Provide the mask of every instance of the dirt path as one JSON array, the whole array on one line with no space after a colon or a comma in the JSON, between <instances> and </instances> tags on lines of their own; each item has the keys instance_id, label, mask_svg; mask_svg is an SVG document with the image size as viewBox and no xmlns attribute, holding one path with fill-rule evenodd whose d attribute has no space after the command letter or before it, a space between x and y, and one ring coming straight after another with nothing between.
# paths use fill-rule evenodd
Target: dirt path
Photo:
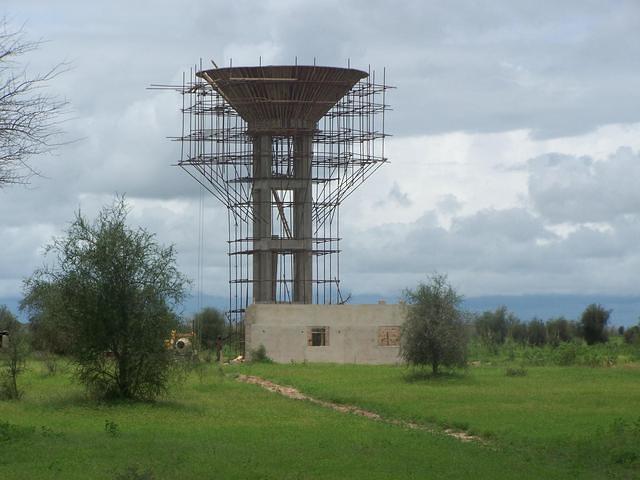
<instances>
[{"instance_id":1,"label":"dirt path","mask_svg":"<svg viewBox=\"0 0 640 480\"><path fill-rule=\"evenodd\" d=\"M303 400L343 413L353 414L377 421L406 428L420 430L438 434L443 434L454 438L463 442L472 442L487 443L479 437L471 435L463 431L451 429L440 430L427 426L411 422L391 419L387 419L374 412L350 405L339 404L331 402L320 400L305 394L293 387L283 386L261 378L256 376L240 375L236 378L240 382L257 385L267 390L295 400Z\"/></svg>"}]
</instances>

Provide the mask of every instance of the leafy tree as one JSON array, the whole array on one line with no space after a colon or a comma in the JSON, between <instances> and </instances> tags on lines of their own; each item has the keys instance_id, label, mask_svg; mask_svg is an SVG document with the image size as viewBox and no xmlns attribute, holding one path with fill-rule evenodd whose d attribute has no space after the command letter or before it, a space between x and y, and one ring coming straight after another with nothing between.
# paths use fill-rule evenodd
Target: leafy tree
<instances>
[{"instance_id":1,"label":"leafy tree","mask_svg":"<svg viewBox=\"0 0 640 480\"><path fill-rule=\"evenodd\" d=\"M495 351L499 345L504 344L509 332L510 327L519 320L507 310L506 306L502 306L494 311L486 311L475 320L475 328L483 343L486 346Z\"/></svg>"},{"instance_id":2,"label":"leafy tree","mask_svg":"<svg viewBox=\"0 0 640 480\"><path fill-rule=\"evenodd\" d=\"M215 344L216 338L219 336L225 336L226 331L226 327L224 315L216 309L211 307L205 307L204 309L194 315L193 319L194 329L199 340L204 347L211 349Z\"/></svg>"},{"instance_id":3,"label":"leafy tree","mask_svg":"<svg viewBox=\"0 0 640 480\"><path fill-rule=\"evenodd\" d=\"M547 330L544 322L540 319L534 318L528 323L527 327L528 339L528 343L532 346L544 346L547 342Z\"/></svg>"},{"instance_id":4,"label":"leafy tree","mask_svg":"<svg viewBox=\"0 0 640 480\"><path fill-rule=\"evenodd\" d=\"M581 328L583 336L588 345L591 345L597 343L604 343L608 341L608 335L606 329L610 314L610 311L605 309L600 304L590 304L584 311L581 317Z\"/></svg>"},{"instance_id":5,"label":"leafy tree","mask_svg":"<svg viewBox=\"0 0 640 480\"><path fill-rule=\"evenodd\" d=\"M15 316L8 308L6 305L0 305L0 330L5 331L11 331L19 326L19 322Z\"/></svg>"},{"instance_id":6,"label":"leafy tree","mask_svg":"<svg viewBox=\"0 0 640 480\"><path fill-rule=\"evenodd\" d=\"M575 334L575 325L571 322L563 317L560 317L548 320L546 324L549 343L556 346L563 342L568 342L572 340Z\"/></svg>"},{"instance_id":7,"label":"leafy tree","mask_svg":"<svg viewBox=\"0 0 640 480\"><path fill-rule=\"evenodd\" d=\"M623 335L625 343L633 345L640 345L640 322L639 324L628 328L624 331Z\"/></svg>"},{"instance_id":8,"label":"leafy tree","mask_svg":"<svg viewBox=\"0 0 640 480\"><path fill-rule=\"evenodd\" d=\"M31 344L35 350L65 355L70 353L71 347L69 340L68 325L65 324L65 318L61 295L61 285L57 282L41 281L35 277L25 281L25 296L20 304L21 311L26 313L29 321Z\"/></svg>"},{"instance_id":9,"label":"leafy tree","mask_svg":"<svg viewBox=\"0 0 640 480\"><path fill-rule=\"evenodd\" d=\"M0 19L0 188L8 184L26 182L35 171L28 161L31 156L50 151L55 145L55 138L61 134L58 119L66 103L44 93L43 88L53 79L66 69L64 64L59 64L43 74L31 76L18 66L17 59L28 52L38 48L39 42L28 41L21 30L12 30L5 19Z\"/></svg>"},{"instance_id":10,"label":"leafy tree","mask_svg":"<svg viewBox=\"0 0 640 480\"><path fill-rule=\"evenodd\" d=\"M403 359L412 366L431 366L433 374L437 374L440 366L451 367L465 367L467 362L467 349L468 339L465 326L464 315L460 308L462 298L448 283L445 275L435 275L430 278L428 283L420 283L415 290L404 290L404 300L407 306L406 319L402 327L400 352Z\"/></svg>"},{"instance_id":11,"label":"leafy tree","mask_svg":"<svg viewBox=\"0 0 640 480\"><path fill-rule=\"evenodd\" d=\"M0 351L0 395L0 399L19 399L23 393L18 386L18 377L26 369L26 360L28 353L28 345L26 337L25 329L7 307L3 305L0 308L0 330L8 331L9 335L9 339L8 346Z\"/></svg>"},{"instance_id":12,"label":"leafy tree","mask_svg":"<svg viewBox=\"0 0 640 480\"><path fill-rule=\"evenodd\" d=\"M527 324L523 322L518 319L511 324L509 335L513 341L521 345L525 345L528 340L528 333Z\"/></svg>"},{"instance_id":13,"label":"leafy tree","mask_svg":"<svg viewBox=\"0 0 640 480\"><path fill-rule=\"evenodd\" d=\"M55 283L60 289L60 304L64 312L66 331L70 338L71 354L77 366L77 377L94 393L103 396L144 399L151 399L165 391L169 380L171 354L164 346L164 340L168 338L175 321L174 307L183 300L187 281L176 269L174 247L162 247L156 243L154 235L141 228L131 229L126 223L128 208L124 200L119 198L112 206L103 208L95 222L90 222L78 212L64 237L55 240L47 249L58 257L55 266L35 273L31 285L38 285L43 282Z\"/></svg>"}]
</instances>

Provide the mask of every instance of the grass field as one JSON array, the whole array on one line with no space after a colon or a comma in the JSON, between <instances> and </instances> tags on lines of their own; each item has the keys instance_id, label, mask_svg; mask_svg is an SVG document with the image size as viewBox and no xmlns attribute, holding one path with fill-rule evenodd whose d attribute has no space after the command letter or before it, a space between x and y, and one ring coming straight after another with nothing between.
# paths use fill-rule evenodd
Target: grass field
<instances>
[{"instance_id":1,"label":"grass field","mask_svg":"<svg viewBox=\"0 0 640 480\"><path fill-rule=\"evenodd\" d=\"M466 375L408 381L404 367L254 364L227 368L223 377L215 366L207 365L200 375L192 374L184 384L174 386L169 397L154 404L98 404L86 399L67 373L44 377L35 361L24 380L25 398L18 402L0 402L0 479L80 478L223 478L291 479L322 478L376 479L415 478L497 479L506 478L639 478L640 425L632 426L640 415L640 367L629 365L612 368L558 367L531 367L525 377L506 377L503 367L472 367ZM337 412L306 402L288 399L233 379L235 373L254 374L300 388L304 392L323 399L363 406L387 417L467 429L488 439L488 444L464 443L444 435L409 429Z\"/></svg>"}]
</instances>

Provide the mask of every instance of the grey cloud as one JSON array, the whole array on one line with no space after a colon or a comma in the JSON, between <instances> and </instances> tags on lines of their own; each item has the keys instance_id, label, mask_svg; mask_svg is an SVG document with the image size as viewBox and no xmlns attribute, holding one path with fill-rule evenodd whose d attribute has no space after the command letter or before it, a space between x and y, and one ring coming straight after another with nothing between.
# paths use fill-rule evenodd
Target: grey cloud
<instances>
[{"instance_id":1,"label":"grey cloud","mask_svg":"<svg viewBox=\"0 0 640 480\"><path fill-rule=\"evenodd\" d=\"M601 292L617 294L637 294L636 272L640 265L640 253L637 248L637 240L640 236L640 219L621 218L606 232L584 226L564 238L550 232L540 218L522 209L482 211L472 215L456 217L450 230L439 226L434 213L427 213L416 222L409 224L389 224L363 231L346 233L343 251L343 271L347 272L344 283L357 293L374 291L397 290L399 286L408 286L434 271L446 272L470 295L501 293L578 293Z\"/></svg>"},{"instance_id":2,"label":"grey cloud","mask_svg":"<svg viewBox=\"0 0 640 480\"><path fill-rule=\"evenodd\" d=\"M403 207L410 206L412 202L407 192L402 191L399 185L395 182L394 182L390 191L389 190L388 198L393 202L398 205Z\"/></svg>"},{"instance_id":3,"label":"grey cloud","mask_svg":"<svg viewBox=\"0 0 640 480\"><path fill-rule=\"evenodd\" d=\"M30 19L29 29L53 41L41 58L70 57L76 65L75 71L60 82L59 88L85 113L96 110L115 111L143 96L145 86L152 82L179 80L179 73L202 59L208 65L211 57L224 66L233 55L235 64L253 64L261 54L265 62L288 63L298 57L298 62L345 65L349 57L354 67L367 69L369 64L378 71L387 66L389 82L399 87L388 96L396 111L389 113L387 127L398 135L457 131L492 132L527 128L539 137L565 136L587 131L604 124L639 122L640 43L635 32L640 18L640 5L632 0L618 2L613 9L609 5L575 0L541 6L539 2L453 2L421 1L393 3L381 1L325 2L287 1L253 2L192 2L187 6L174 2L126 3L127 16L120 15L125 2L112 2L98 10L92 3L67 0L50 7L28 8L21 2L13 2L18 19Z\"/></svg>"},{"instance_id":4,"label":"grey cloud","mask_svg":"<svg viewBox=\"0 0 640 480\"><path fill-rule=\"evenodd\" d=\"M387 97L394 108L387 118L387 129L399 137L457 131L488 132L529 129L537 136L561 136L586 131L607 123L640 122L638 21L640 6L636 1L620 1L614 8L604 3L572 1L542 5L538 2L397 2L369 1L165 2L44 2L10 0L4 8L36 38L44 37L48 42L29 57L31 71L38 71L67 58L74 68L54 82L51 89L70 100L76 118L68 123L69 137L85 139L60 149L56 157L38 157L36 165L48 179L36 179L31 187L0 191L1 285L15 285L41 261L37 248L63 229L79 206L91 213L118 191L138 202L133 218L157 233L161 243L177 243L182 268L193 277L197 258L197 184L173 165L178 159L177 146L164 138L179 133L181 99L173 93L145 90L153 82L179 83L182 73L197 61L242 64L256 63L261 54L265 63L298 62L343 65L380 70L386 65L389 83L399 87ZM564 158L531 161L530 197L539 217L520 209L484 211L471 216L460 216L458 199L447 197L438 201L438 210L455 216L449 229L442 228L434 211L412 224L386 225L363 232L352 232L345 221L345 280L357 279L362 286L378 281L397 286L407 278L436 270L448 271L477 291L578 290L600 286L629 289L631 272L637 272L637 198L638 155L623 152L605 161ZM211 201L207 226L207 284L213 289L226 290L226 212ZM611 230L602 232L585 225L563 240L547 230L546 222L574 222L610 221ZM394 186L389 195L399 204L407 204L414 193ZM556 174L566 167L572 182L558 183ZM172 211L165 203L182 202L184 210Z\"/></svg>"},{"instance_id":5,"label":"grey cloud","mask_svg":"<svg viewBox=\"0 0 640 480\"><path fill-rule=\"evenodd\" d=\"M533 205L541 215L553 222L562 223L606 222L622 215L640 215L640 189L637 182L640 177L640 155L625 147L620 149L605 159L596 161L590 157L580 157L557 154L549 154L538 157L529 161L529 173L528 190Z\"/></svg>"},{"instance_id":6,"label":"grey cloud","mask_svg":"<svg viewBox=\"0 0 640 480\"><path fill-rule=\"evenodd\" d=\"M463 204L455 195L451 194L447 194L441 196L438 200L437 205L437 209L442 212L446 214L453 214L459 211Z\"/></svg>"}]
</instances>

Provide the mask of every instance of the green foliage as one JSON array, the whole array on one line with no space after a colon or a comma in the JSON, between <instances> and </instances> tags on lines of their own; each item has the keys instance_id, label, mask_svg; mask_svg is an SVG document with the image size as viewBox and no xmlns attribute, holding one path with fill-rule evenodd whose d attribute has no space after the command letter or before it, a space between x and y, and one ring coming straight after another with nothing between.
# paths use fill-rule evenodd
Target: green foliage
<instances>
[{"instance_id":1,"label":"green foliage","mask_svg":"<svg viewBox=\"0 0 640 480\"><path fill-rule=\"evenodd\" d=\"M626 344L640 346L640 324L631 327L625 330L623 337Z\"/></svg>"},{"instance_id":2,"label":"green foliage","mask_svg":"<svg viewBox=\"0 0 640 480\"><path fill-rule=\"evenodd\" d=\"M273 363L272 359L267 356L266 347L261 343L257 348L251 351L251 361L261 363Z\"/></svg>"},{"instance_id":3,"label":"green foliage","mask_svg":"<svg viewBox=\"0 0 640 480\"><path fill-rule=\"evenodd\" d=\"M510 331L510 336L513 341L520 345L526 345L528 338L528 333L527 324L520 321L517 321L512 324Z\"/></svg>"},{"instance_id":4,"label":"green foliage","mask_svg":"<svg viewBox=\"0 0 640 480\"><path fill-rule=\"evenodd\" d=\"M517 324L519 321L515 315L509 312L504 305L493 311L484 311L474 322L476 331L483 342L489 349L494 349L505 343L505 341L513 325Z\"/></svg>"},{"instance_id":5,"label":"green foliage","mask_svg":"<svg viewBox=\"0 0 640 480\"><path fill-rule=\"evenodd\" d=\"M9 400L17 400L21 398L24 392L19 386L18 381L19 376L26 370L26 362L29 352L29 348L27 336L25 329L14 317L12 319L5 311L4 324L9 333L9 341L8 346L0 350L0 399Z\"/></svg>"},{"instance_id":6,"label":"green foliage","mask_svg":"<svg viewBox=\"0 0 640 480\"><path fill-rule=\"evenodd\" d=\"M541 320L535 318L528 323L527 328L528 344L534 346L542 346L546 345L547 341L547 329L545 323Z\"/></svg>"},{"instance_id":7,"label":"green foliage","mask_svg":"<svg viewBox=\"0 0 640 480\"><path fill-rule=\"evenodd\" d=\"M607 342L608 338L606 327L611 313L600 305L596 304L590 304L584 311L581 317L581 327L583 336L587 344L591 345L597 343L602 343Z\"/></svg>"},{"instance_id":8,"label":"green foliage","mask_svg":"<svg viewBox=\"0 0 640 480\"><path fill-rule=\"evenodd\" d=\"M63 323L77 371L77 378L96 396L141 399L153 399L165 391L170 378L171 354L164 346L164 340L168 338L176 317L172 308L184 299L186 280L176 269L174 247L163 248L156 243L154 235L141 228L131 229L126 223L128 208L124 200L120 199L102 210L94 222L90 222L78 212L64 237L56 239L47 249L56 256L57 262L52 268L36 272L28 284L41 288L47 284L57 292L56 308L64 312Z\"/></svg>"},{"instance_id":9,"label":"green foliage","mask_svg":"<svg viewBox=\"0 0 640 480\"><path fill-rule=\"evenodd\" d=\"M427 284L421 282L415 290L404 290L404 300L407 306L406 320L402 327L400 354L407 363L414 366L431 366L433 374L437 373L440 366L453 368L458 367L465 367L467 362L467 348L468 340L463 313L460 308L462 297L448 284L446 276L440 275L433 275Z\"/></svg>"},{"instance_id":10,"label":"green foliage","mask_svg":"<svg viewBox=\"0 0 640 480\"><path fill-rule=\"evenodd\" d=\"M11 331L19 327L20 323L12 312L8 308L6 305L0 305L0 331Z\"/></svg>"},{"instance_id":11,"label":"green foliage","mask_svg":"<svg viewBox=\"0 0 640 480\"><path fill-rule=\"evenodd\" d=\"M20 310L26 313L29 321L32 348L37 351L42 351L62 355L68 355L71 351L71 345L67 326L62 296L62 284L54 279L44 281L36 275L24 281L25 296L20 304Z\"/></svg>"},{"instance_id":12,"label":"green foliage","mask_svg":"<svg viewBox=\"0 0 640 480\"><path fill-rule=\"evenodd\" d=\"M9 442L31 437L35 434L35 428L31 427L26 427L12 424L6 421L0 421L0 445L1 447L3 442Z\"/></svg>"},{"instance_id":13,"label":"green foliage","mask_svg":"<svg viewBox=\"0 0 640 480\"><path fill-rule=\"evenodd\" d=\"M577 360L578 354L578 345L575 343L565 343L558 346L554 353L555 353L555 363L560 366L566 366L575 365Z\"/></svg>"},{"instance_id":14,"label":"green foliage","mask_svg":"<svg viewBox=\"0 0 640 480\"><path fill-rule=\"evenodd\" d=\"M564 342L557 346L548 344L540 347L527 345L523 346L509 340L503 346L496 350L487 349L481 340L477 339L471 343L470 359L494 365L512 366L514 364L530 366L565 366L610 367L620 364L625 364L636 361L640 361L640 349L633 345L629 345L619 340L601 344L587 345L583 340L575 340L571 342Z\"/></svg>"},{"instance_id":15,"label":"green foliage","mask_svg":"<svg viewBox=\"0 0 640 480\"><path fill-rule=\"evenodd\" d=\"M57 355L48 352L44 352L42 356L42 362L45 369L44 372L47 375L55 375L58 371L59 366L58 365L59 360Z\"/></svg>"},{"instance_id":16,"label":"green foliage","mask_svg":"<svg viewBox=\"0 0 640 480\"><path fill-rule=\"evenodd\" d=\"M511 377L519 377L526 376L527 374L527 370L523 367L508 367L505 372L506 376Z\"/></svg>"},{"instance_id":17,"label":"green foliage","mask_svg":"<svg viewBox=\"0 0 640 480\"><path fill-rule=\"evenodd\" d=\"M119 435L119 427L117 423L115 421L106 419L108 420L105 420L104 429L105 433L110 436L115 437Z\"/></svg>"},{"instance_id":18,"label":"green foliage","mask_svg":"<svg viewBox=\"0 0 640 480\"><path fill-rule=\"evenodd\" d=\"M569 321L563 317L557 317L559 318L549 319L546 323L547 333L549 343L554 346L558 346L562 343L572 341L575 337L577 333L577 327L574 322Z\"/></svg>"},{"instance_id":19,"label":"green foliage","mask_svg":"<svg viewBox=\"0 0 640 480\"><path fill-rule=\"evenodd\" d=\"M207 307L194 315L193 320L194 329L201 344L205 348L210 349L214 348L217 337L224 337L226 332L226 328L224 315L216 309L211 307Z\"/></svg>"}]
</instances>

